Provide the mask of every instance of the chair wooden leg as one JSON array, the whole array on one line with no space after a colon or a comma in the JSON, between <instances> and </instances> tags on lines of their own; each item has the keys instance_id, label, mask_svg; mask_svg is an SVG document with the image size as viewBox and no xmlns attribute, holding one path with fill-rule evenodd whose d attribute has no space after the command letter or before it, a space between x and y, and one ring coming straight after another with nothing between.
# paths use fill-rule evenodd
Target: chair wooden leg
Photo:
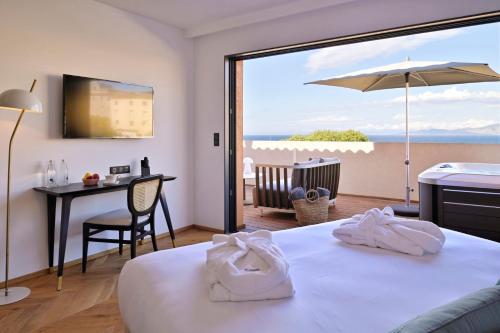
<instances>
[{"instance_id":1,"label":"chair wooden leg","mask_svg":"<svg viewBox=\"0 0 500 333\"><path fill-rule=\"evenodd\" d=\"M86 272L87 264L88 246L89 240L88 242L89 236L89 227L88 227L84 225L83 228L83 249L82 268L82 273L84 273Z\"/></svg>"},{"instance_id":2,"label":"chair wooden leg","mask_svg":"<svg viewBox=\"0 0 500 333\"><path fill-rule=\"evenodd\" d=\"M158 251L158 249L156 239L155 226L154 219L151 219L150 226L151 229L153 233L151 234L151 238L154 251Z\"/></svg>"},{"instance_id":3,"label":"chair wooden leg","mask_svg":"<svg viewBox=\"0 0 500 333\"><path fill-rule=\"evenodd\" d=\"M142 235L145 231L145 228L143 227L141 228L138 229L138 230L141 235L140 238L139 239L139 245L143 245L144 237L143 235L142 237Z\"/></svg>"},{"instance_id":4,"label":"chair wooden leg","mask_svg":"<svg viewBox=\"0 0 500 333\"><path fill-rule=\"evenodd\" d=\"M123 230L119 230L119 255L122 255L123 253L123 242L124 232Z\"/></svg>"},{"instance_id":5,"label":"chair wooden leg","mask_svg":"<svg viewBox=\"0 0 500 333\"><path fill-rule=\"evenodd\" d=\"M136 257L137 239L137 228L132 228L131 233L131 259L133 259Z\"/></svg>"}]
</instances>

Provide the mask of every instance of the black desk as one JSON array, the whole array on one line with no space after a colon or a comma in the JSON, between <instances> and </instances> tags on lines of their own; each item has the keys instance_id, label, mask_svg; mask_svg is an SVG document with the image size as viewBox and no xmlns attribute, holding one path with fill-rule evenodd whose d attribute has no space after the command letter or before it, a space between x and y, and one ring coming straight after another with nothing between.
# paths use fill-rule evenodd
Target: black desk
<instances>
[{"instance_id":1,"label":"black desk","mask_svg":"<svg viewBox=\"0 0 500 333\"><path fill-rule=\"evenodd\" d=\"M54 188L40 187L34 188L35 191L46 194L47 200L48 243L48 259L49 269L52 269L54 258L54 248L56 205L56 201L59 196L62 200L61 211L61 221L57 278L58 276L57 290L61 290L67 237L72 199L79 197L105 193L126 190L131 180L138 177L124 177L119 179L118 183L114 185L103 185L103 181L100 181L98 185L94 186L84 186L83 183L74 183L63 186L53 187ZM173 244L175 236L164 192L162 191L160 198L161 204L169 231ZM171 181L176 179L176 177L168 176L164 176L164 181Z\"/></svg>"}]
</instances>

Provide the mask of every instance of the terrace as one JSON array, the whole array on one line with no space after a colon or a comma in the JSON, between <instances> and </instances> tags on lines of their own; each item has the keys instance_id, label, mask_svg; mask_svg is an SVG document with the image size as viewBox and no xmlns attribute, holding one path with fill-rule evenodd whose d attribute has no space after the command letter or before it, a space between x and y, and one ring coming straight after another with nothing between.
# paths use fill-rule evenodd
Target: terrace
<instances>
[{"instance_id":1,"label":"terrace","mask_svg":"<svg viewBox=\"0 0 500 333\"><path fill-rule=\"evenodd\" d=\"M306 142L284 141L243 141L243 156L252 158L255 163L278 164L290 165L297 161L304 161L311 157L338 157L341 161L341 166L339 192L335 205L329 208L329 220L336 220L348 217L374 207L382 208L387 205L403 201L404 195L404 172L403 165L404 143L342 142ZM418 174L437 163L448 162L500 163L497 144L419 143L413 143L411 147L413 156L411 168L411 183L414 190L411 195L412 201L418 202L419 195L418 188ZM293 214L270 209L265 211L262 217L259 208L254 208L252 204L252 181L246 181L246 199L241 206L238 226L244 224L248 230L262 229L277 230L292 228L298 226Z\"/></svg>"},{"instance_id":2,"label":"terrace","mask_svg":"<svg viewBox=\"0 0 500 333\"><path fill-rule=\"evenodd\" d=\"M270 210L265 212L263 216L260 215L260 210L250 205L244 205L244 211L245 231L254 231L259 229L263 229L272 231L288 229L298 226L293 214ZM388 205L401 202L398 200L392 200L369 197L364 197L348 195L338 195L335 205L329 207L329 220L337 220L347 218L375 207L382 208ZM251 192L247 191L247 195L251 195Z\"/></svg>"}]
</instances>

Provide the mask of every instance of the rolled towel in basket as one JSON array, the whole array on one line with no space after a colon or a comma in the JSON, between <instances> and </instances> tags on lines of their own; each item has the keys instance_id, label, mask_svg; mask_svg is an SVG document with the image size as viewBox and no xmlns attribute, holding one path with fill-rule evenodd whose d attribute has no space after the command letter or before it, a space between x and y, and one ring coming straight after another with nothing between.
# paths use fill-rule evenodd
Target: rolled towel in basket
<instances>
[{"instance_id":1,"label":"rolled towel in basket","mask_svg":"<svg viewBox=\"0 0 500 333\"><path fill-rule=\"evenodd\" d=\"M289 267L282 251L272 240L271 232L262 230L251 233L242 232L230 235L214 235L213 239L214 247L207 250L207 266L209 289L209 296L212 301L241 301L275 299L293 296L294 292L293 285L288 271Z\"/></svg>"},{"instance_id":2,"label":"rolled towel in basket","mask_svg":"<svg viewBox=\"0 0 500 333\"><path fill-rule=\"evenodd\" d=\"M296 187L292 189L289 195L290 196L290 200L295 201L293 200L298 200L305 199L306 194L305 190L301 187Z\"/></svg>"},{"instance_id":3,"label":"rolled towel in basket","mask_svg":"<svg viewBox=\"0 0 500 333\"><path fill-rule=\"evenodd\" d=\"M306 191L301 187L296 187L291 190L290 194L290 198L292 201L297 200L305 199L306 197ZM318 194L319 198L326 196L330 197L330 190L321 187L317 187L316 190Z\"/></svg>"},{"instance_id":4,"label":"rolled towel in basket","mask_svg":"<svg viewBox=\"0 0 500 333\"><path fill-rule=\"evenodd\" d=\"M431 222L425 221L407 219L395 217L393 211L390 207L386 207L382 210L375 208L369 210L362 214L355 215L350 219L343 223L337 228L333 230L333 236L349 244L362 245L366 245L372 247L377 247L419 256L429 253L434 254L440 251L445 242L445 237L440 228Z\"/></svg>"},{"instance_id":5,"label":"rolled towel in basket","mask_svg":"<svg viewBox=\"0 0 500 333\"><path fill-rule=\"evenodd\" d=\"M317 187L316 189L320 198L325 196L329 197L330 195L330 190L326 189L327 188Z\"/></svg>"}]
</instances>

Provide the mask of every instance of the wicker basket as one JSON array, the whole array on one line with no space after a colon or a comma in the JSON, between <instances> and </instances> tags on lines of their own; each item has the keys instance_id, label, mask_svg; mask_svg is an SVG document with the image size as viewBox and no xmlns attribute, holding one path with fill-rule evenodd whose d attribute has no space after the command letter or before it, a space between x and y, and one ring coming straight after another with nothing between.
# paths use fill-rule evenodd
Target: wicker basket
<instances>
[{"instance_id":1,"label":"wicker basket","mask_svg":"<svg viewBox=\"0 0 500 333\"><path fill-rule=\"evenodd\" d=\"M307 225L321 223L326 222L328 219L329 196L324 196L320 198L318 193L315 189L310 189L306 194L306 198L304 199L293 200L292 202L295 209L296 215L297 220L299 225Z\"/></svg>"}]
</instances>

